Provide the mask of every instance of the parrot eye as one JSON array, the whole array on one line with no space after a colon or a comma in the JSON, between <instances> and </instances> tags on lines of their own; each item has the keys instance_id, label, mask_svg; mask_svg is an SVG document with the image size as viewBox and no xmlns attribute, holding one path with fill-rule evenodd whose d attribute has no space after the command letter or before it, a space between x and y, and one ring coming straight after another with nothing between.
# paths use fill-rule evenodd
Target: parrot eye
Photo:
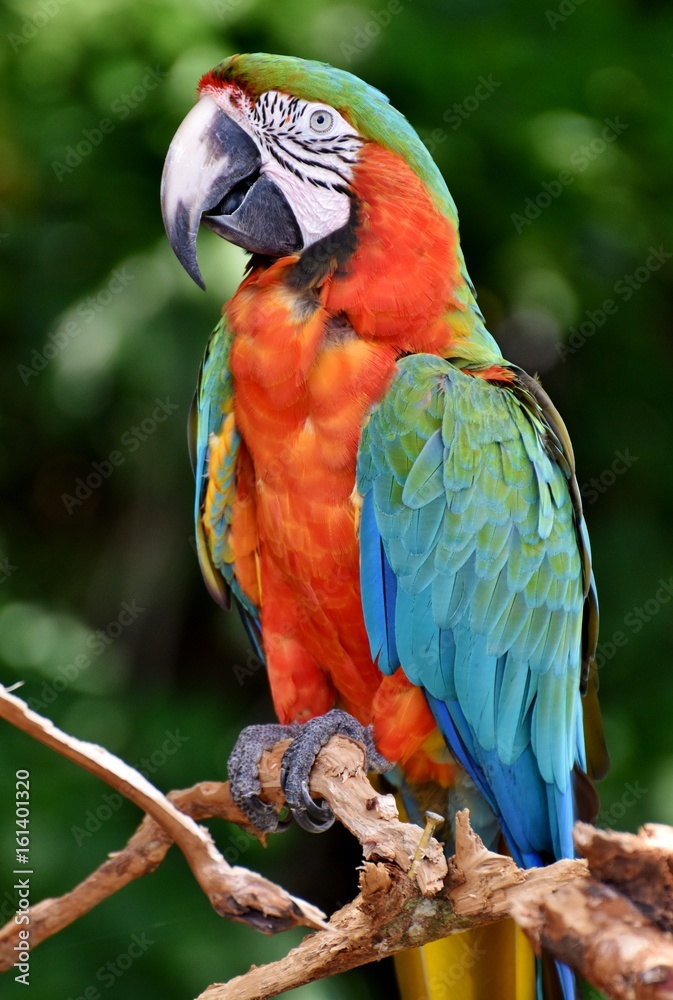
<instances>
[{"instance_id":1,"label":"parrot eye","mask_svg":"<svg viewBox=\"0 0 673 1000\"><path fill-rule=\"evenodd\" d=\"M313 131L319 133L327 133L331 128L334 121L334 117L332 113L324 108L313 112L310 117L309 124Z\"/></svg>"}]
</instances>

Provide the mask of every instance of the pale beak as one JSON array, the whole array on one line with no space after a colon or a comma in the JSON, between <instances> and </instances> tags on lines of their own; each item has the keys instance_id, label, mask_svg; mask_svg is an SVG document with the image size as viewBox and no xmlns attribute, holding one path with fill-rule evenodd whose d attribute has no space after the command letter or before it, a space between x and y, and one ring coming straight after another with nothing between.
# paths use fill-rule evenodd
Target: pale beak
<instances>
[{"instance_id":1,"label":"pale beak","mask_svg":"<svg viewBox=\"0 0 673 1000\"><path fill-rule=\"evenodd\" d=\"M288 201L275 183L264 174L262 156L255 140L217 105L210 96L204 94L186 116L171 142L163 170L161 196L163 220L171 246L186 271L201 288L205 287L196 256L196 236L201 222L227 240L253 253L279 258L303 248L302 233Z\"/></svg>"}]
</instances>

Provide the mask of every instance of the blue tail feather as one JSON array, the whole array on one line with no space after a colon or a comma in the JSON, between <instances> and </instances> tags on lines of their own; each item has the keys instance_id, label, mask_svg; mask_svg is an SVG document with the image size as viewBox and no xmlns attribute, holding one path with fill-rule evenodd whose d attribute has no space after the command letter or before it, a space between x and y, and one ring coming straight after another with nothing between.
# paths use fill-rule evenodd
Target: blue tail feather
<instances>
[{"instance_id":1,"label":"blue tail feather","mask_svg":"<svg viewBox=\"0 0 673 1000\"><path fill-rule=\"evenodd\" d=\"M495 815L508 848L515 862L522 868L540 867L558 858L573 856L572 829L574 818L574 804L571 786L563 793L543 780L530 747L526 748L513 765L504 765L499 759L496 751L484 751L476 741L457 701L447 703L425 693L441 732L455 757L465 770L474 784L473 796L461 794L458 806L467 805L470 809L473 827L491 849L495 849L491 817ZM564 1000L576 1000L575 976L571 969L561 963L555 963ZM542 965L537 961L537 986L538 1000L543 1000Z\"/></svg>"}]
</instances>

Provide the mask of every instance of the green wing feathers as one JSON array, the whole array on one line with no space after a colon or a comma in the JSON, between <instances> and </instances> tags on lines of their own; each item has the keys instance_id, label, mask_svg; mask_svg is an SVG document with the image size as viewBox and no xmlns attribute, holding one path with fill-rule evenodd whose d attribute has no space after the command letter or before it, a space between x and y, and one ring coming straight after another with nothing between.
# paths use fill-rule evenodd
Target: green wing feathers
<instances>
[{"instance_id":1,"label":"green wing feathers","mask_svg":"<svg viewBox=\"0 0 673 1000\"><path fill-rule=\"evenodd\" d=\"M596 613L590 590L588 547L579 525L579 505L567 483L574 475L573 457L562 422L551 423L546 398L535 381L509 368L510 382L479 377L475 367L460 368L434 356L418 355L401 360L396 382L371 417L363 435L358 470L358 487L363 496L371 492L375 517L388 563L397 582L394 629L398 657L409 679L442 703L458 702L473 735L484 752L494 751L505 766L515 763L530 743L543 779L565 792L578 754L576 713L582 672L582 651L596 628L583 627L583 616ZM593 654L585 648L584 663L588 665ZM368 629L376 613L370 603Z\"/></svg>"},{"instance_id":2,"label":"green wing feathers","mask_svg":"<svg viewBox=\"0 0 673 1000\"><path fill-rule=\"evenodd\" d=\"M210 339L201 368L190 421L191 452L197 484L195 506L195 530L198 556L204 579L213 598L225 608L230 608L230 591L253 620L257 618L257 610L238 586L235 557L232 548L232 535L237 502L237 482L242 443L233 416L233 381L229 366L232 335L223 317Z\"/></svg>"}]
</instances>

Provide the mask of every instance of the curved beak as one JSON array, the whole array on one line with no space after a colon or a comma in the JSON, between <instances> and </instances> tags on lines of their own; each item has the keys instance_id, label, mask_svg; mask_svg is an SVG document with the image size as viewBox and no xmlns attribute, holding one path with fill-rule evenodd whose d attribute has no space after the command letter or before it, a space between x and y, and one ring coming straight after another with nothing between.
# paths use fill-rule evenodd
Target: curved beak
<instances>
[{"instance_id":1,"label":"curved beak","mask_svg":"<svg viewBox=\"0 0 673 1000\"><path fill-rule=\"evenodd\" d=\"M201 288L205 287L196 256L196 236L201 222L222 237L250 252L278 257L297 252L303 247L302 233L291 207L277 185L262 172L262 158L256 142L246 131L221 110L210 96L204 95L186 116L171 142L163 170L161 189L161 201L164 224L172 248L186 271Z\"/></svg>"}]
</instances>

